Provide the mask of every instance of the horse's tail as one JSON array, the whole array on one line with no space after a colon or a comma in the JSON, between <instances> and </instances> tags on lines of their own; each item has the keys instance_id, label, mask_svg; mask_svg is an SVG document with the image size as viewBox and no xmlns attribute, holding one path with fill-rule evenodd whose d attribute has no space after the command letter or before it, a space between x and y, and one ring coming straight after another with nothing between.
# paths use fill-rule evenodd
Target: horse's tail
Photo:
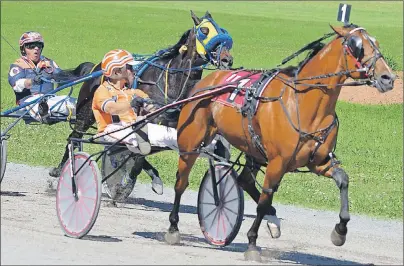
<instances>
[{"instance_id":1,"label":"horse's tail","mask_svg":"<svg viewBox=\"0 0 404 266\"><path fill-rule=\"evenodd\" d=\"M76 68L72 69L68 69L62 70L57 73L52 74L51 77L58 83L64 82L79 78L92 72L93 68L94 68L95 64L91 62L84 62L77 66Z\"/></svg>"}]
</instances>

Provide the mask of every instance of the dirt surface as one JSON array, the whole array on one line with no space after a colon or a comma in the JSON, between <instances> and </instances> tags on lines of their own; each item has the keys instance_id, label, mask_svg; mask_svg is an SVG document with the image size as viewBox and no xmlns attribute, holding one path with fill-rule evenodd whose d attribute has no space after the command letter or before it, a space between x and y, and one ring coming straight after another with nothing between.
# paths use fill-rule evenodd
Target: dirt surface
<instances>
[{"instance_id":1,"label":"dirt surface","mask_svg":"<svg viewBox=\"0 0 404 266\"><path fill-rule=\"evenodd\" d=\"M115 265L155 264L176 265L187 264L234 265L239 264L258 265L244 260L244 252L247 248L247 233L253 222L256 206L254 202L246 200L244 219L239 233L231 245L221 249L207 244L200 230L196 212L197 192L188 190L184 193L180 213L181 245L172 246L165 243L163 237L169 225L168 219L175 193L171 187L166 187L162 196L158 196L151 191L150 184L136 184L135 189L127 203L116 208L106 206L106 199L103 199L98 219L89 234L82 239L73 239L64 236L58 222L55 207L55 194L46 192L48 177L48 169L9 163L1 187L1 264L50 265L104 264ZM270 239L262 223L257 244L261 247L263 264L274 265L360 265L364 264L387 265L403 265L403 222L378 220L362 216L352 215L348 228L347 242L341 247L334 246L330 240L330 233L338 220L338 213L329 211L318 211L274 203L281 222L282 234L279 239Z\"/></svg>"},{"instance_id":2,"label":"dirt surface","mask_svg":"<svg viewBox=\"0 0 404 266\"><path fill-rule=\"evenodd\" d=\"M394 87L391 91L384 93L379 93L376 88L365 86L347 87L343 87L340 94L339 99L343 101L362 104L394 104L403 103L403 71L399 71L401 72L396 72L397 78L394 83ZM349 78L346 82L353 82Z\"/></svg>"}]
</instances>

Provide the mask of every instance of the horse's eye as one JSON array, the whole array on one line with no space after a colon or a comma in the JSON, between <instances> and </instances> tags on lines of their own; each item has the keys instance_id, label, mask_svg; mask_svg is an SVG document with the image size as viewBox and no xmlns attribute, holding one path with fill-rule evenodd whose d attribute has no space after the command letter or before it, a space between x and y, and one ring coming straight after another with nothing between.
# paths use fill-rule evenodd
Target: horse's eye
<instances>
[{"instance_id":1,"label":"horse's eye","mask_svg":"<svg viewBox=\"0 0 404 266\"><path fill-rule=\"evenodd\" d=\"M204 35L208 35L209 33L209 28L205 27L201 27L200 31L201 29L201 31Z\"/></svg>"}]
</instances>

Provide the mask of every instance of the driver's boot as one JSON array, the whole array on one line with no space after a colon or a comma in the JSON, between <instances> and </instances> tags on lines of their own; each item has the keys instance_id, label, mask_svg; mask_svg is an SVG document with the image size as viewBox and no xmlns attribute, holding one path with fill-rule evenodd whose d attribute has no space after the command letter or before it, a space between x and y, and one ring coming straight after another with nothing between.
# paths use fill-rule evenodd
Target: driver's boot
<instances>
[{"instance_id":1,"label":"driver's boot","mask_svg":"<svg viewBox=\"0 0 404 266\"><path fill-rule=\"evenodd\" d=\"M49 107L47 103L46 99L43 99L39 102L38 107L38 113L40 117L40 121L45 124L50 124L50 118Z\"/></svg>"}]
</instances>

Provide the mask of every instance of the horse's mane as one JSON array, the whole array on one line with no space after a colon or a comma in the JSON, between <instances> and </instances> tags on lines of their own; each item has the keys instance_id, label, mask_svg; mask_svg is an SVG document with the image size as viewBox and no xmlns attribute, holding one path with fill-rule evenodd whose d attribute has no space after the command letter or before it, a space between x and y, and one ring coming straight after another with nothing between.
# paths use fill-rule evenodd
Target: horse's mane
<instances>
[{"instance_id":1,"label":"horse's mane","mask_svg":"<svg viewBox=\"0 0 404 266\"><path fill-rule=\"evenodd\" d=\"M161 59L171 59L175 57L179 54L179 50L181 46L185 44L188 37L190 33L191 29L190 29L183 33L183 34L178 42L172 46L165 49L159 52L163 53L160 56Z\"/></svg>"},{"instance_id":2,"label":"horse's mane","mask_svg":"<svg viewBox=\"0 0 404 266\"><path fill-rule=\"evenodd\" d=\"M325 45L325 44L321 42L317 42L319 43L314 44L310 51L303 60L298 63L297 66L288 66L280 70L280 72L285 74L289 76L293 76L301 70L307 63L309 61L321 50L322 50Z\"/></svg>"},{"instance_id":3,"label":"horse's mane","mask_svg":"<svg viewBox=\"0 0 404 266\"><path fill-rule=\"evenodd\" d=\"M288 72L293 70L293 75L296 70L299 72L307 63L309 61L320 51L321 51L326 44L322 42L314 42L312 47L310 53L307 54L305 59L298 63L299 64L295 67L289 67L285 68L287 71ZM350 29L351 28L358 28L359 26L353 23L345 25L342 27ZM294 69L289 69L289 68L293 68Z\"/></svg>"},{"instance_id":4,"label":"horse's mane","mask_svg":"<svg viewBox=\"0 0 404 266\"><path fill-rule=\"evenodd\" d=\"M359 26L355 24L350 23L352 24L347 24L342 27L345 28L358 28L361 26Z\"/></svg>"}]
</instances>

